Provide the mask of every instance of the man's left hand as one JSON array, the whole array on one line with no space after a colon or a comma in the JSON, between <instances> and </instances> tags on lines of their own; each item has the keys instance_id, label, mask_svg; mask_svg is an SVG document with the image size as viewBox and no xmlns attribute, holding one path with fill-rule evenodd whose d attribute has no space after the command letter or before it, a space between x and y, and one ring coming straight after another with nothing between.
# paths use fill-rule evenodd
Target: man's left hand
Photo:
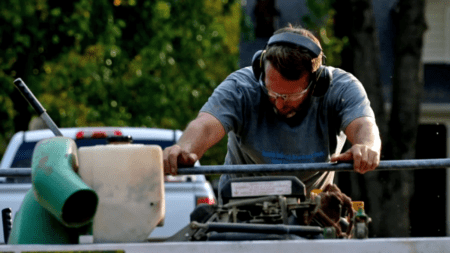
<instances>
[{"instance_id":1,"label":"man's left hand","mask_svg":"<svg viewBox=\"0 0 450 253\"><path fill-rule=\"evenodd\" d=\"M365 145L359 144L355 144L348 150L344 153L337 155L332 155L331 162L345 162L354 161L354 170L361 174L367 173L366 172L374 170L379 164L380 160L380 152L372 149Z\"/></svg>"}]
</instances>

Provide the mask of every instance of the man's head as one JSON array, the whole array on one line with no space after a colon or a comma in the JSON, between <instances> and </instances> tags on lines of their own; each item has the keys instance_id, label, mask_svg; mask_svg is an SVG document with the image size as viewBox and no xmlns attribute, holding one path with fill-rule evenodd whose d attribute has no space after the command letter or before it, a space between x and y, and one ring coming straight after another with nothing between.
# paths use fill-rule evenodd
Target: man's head
<instances>
[{"instance_id":1,"label":"man's head","mask_svg":"<svg viewBox=\"0 0 450 253\"><path fill-rule=\"evenodd\" d=\"M308 75L314 72L322 65L322 51L319 56L315 58L304 48L290 44L282 44L275 44L268 47L264 53L264 60L271 62L274 67L288 80L296 80L306 74ZM276 31L274 35L288 32L302 35L312 40L321 48L319 40L309 31L303 28L290 25Z\"/></svg>"},{"instance_id":2,"label":"man's head","mask_svg":"<svg viewBox=\"0 0 450 253\"><path fill-rule=\"evenodd\" d=\"M262 58L264 71L263 80L268 93L270 102L274 105L275 112L284 117L289 118L293 116L302 108L302 104L311 93L312 89L311 85L312 73L318 70L322 63L322 52L318 57L314 57L304 48L290 44L271 44L265 51ZM321 48L320 44L317 38L309 31L299 27L294 27L290 26L278 30L273 34L287 33L285 32L295 33L310 38Z\"/></svg>"}]
</instances>

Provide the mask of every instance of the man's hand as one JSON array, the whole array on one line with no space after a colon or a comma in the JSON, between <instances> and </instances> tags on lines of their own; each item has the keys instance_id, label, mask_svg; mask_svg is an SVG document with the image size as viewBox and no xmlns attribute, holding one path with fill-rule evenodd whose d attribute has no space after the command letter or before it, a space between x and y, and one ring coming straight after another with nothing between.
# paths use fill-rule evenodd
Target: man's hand
<instances>
[{"instance_id":1,"label":"man's hand","mask_svg":"<svg viewBox=\"0 0 450 253\"><path fill-rule=\"evenodd\" d=\"M193 166L198 159L197 155L194 153L189 153L181 148L179 145L174 145L164 149L163 153L164 173L166 174L177 175L178 166Z\"/></svg>"},{"instance_id":2,"label":"man's hand","mask_svg":"<svg viewBox=\"0 0 450 253\"><path fill-rule=\"evenodd\" d=\"M225 135L225 131L220 121L210 114L204 112L200 112L196 119L189 123L183 134L175 145L168 147L163 151L164 173L169 174L176 175L179 166L193 166L203 155L207 150L221 140Z\"/></svg>"},{"instance_id":3,"label":"man's hand","mask_svg":"<svg viewBox=\"0 0 450 253\"><path fill-rule=\"evenodd\" d=\"M359 144L355 144L348 150L344 153L337 155L333 155L331 158L331 162L343 162L354 161L354 170L359 173L363 174L369 171L373 170L379 165L380 159L380 152L372 149L365 145Z\"/></svg>"},{"instance_id":4,"label":"man's hand","mask_svg":"<svg viewBox=\"0 0 450 253\"><path fill-rule=\"evenodd\" d=\"M375 119L371 117L360 117L351 122L346 128L345 133L352 144L352 147L344 153L337 155L333 155L331 158L331 162L343 162L354 161L354 170L359 173L363 174L369 171L371 171L378 167L380 161L381 141L378 128L375 122Z\"/></svg>"}]
</instances>

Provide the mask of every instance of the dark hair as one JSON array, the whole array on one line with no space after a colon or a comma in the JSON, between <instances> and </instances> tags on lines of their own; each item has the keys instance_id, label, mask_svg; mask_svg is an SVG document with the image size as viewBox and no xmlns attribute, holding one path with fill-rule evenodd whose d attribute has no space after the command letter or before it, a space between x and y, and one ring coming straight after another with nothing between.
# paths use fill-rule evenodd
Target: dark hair
<instances>
[{"instance_id":1,"label":"dark hair","mask_svg":"<svg viewBox=\"0 0 450 253\"><path fill-rule=\"evenodd\" d=\"M319 68L322 63L322 52L318 57L314 58L309 54L307 50L297 46L286 44L274 44L266 49L264 55L264 59L267 59L277 71L279 71L282 76L289 80L297 80L306 74L314 73ZM300 34L311 39L321 48L319 40L309 31L299 26L292 26L290 23L289 25L274 32L276 34L288 32Z\"/></svg>"}]
</instances>

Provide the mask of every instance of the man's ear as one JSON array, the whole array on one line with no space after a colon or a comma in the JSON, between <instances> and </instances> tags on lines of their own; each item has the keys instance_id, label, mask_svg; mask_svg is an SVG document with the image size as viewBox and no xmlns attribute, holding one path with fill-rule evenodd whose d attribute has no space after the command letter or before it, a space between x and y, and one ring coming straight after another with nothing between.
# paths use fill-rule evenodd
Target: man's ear
<instances>
[{"instance_id":1,"label":"man's ear","mask_svg":"<svg viewBox=\"0 0 450 253\"><path fill-rule=\"evenodd\" d=\"M317 71L313 73L313 78L315 79L314 88L312 96L319 97L320 97L324 96L328 89L331 83L332 79L333 78L332 73L329 69L322 65Z\"/></svg>"},{"instance_id":2,"label":"man's ear","mask_svg":"<svg viewBox=\"0 0 450 253\"><path fill-rule=\"evenodd\" d=\"M258 50L254 55L252 59L252 68L255 79L259 81L261 74L264 70L264 64L263 55L265 50Z\"/></svg>"}]
</instances>

